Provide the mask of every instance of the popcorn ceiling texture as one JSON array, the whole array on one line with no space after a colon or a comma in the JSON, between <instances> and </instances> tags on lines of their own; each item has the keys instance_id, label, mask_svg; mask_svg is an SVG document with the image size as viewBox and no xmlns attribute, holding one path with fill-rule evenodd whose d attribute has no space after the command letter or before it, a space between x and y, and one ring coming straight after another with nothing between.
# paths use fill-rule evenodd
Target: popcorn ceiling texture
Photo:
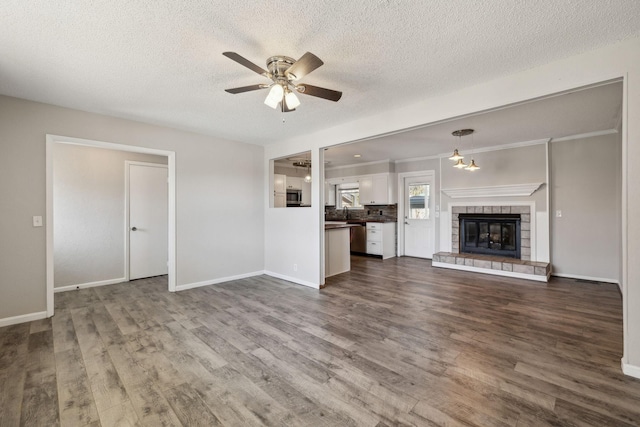
<instances>
[{"instance_id":1,"label":"popcorn ceiling texture","mask_svg":"<svg viewBox=\"0 0 640 427\"><path fill-rule=\"evenodd\" d=\"M261 144L267 144L378 113L406 103L448 92L639 35L640 2L633 0L596 1L588 0L489 1L445 0L421 1L380 0L326 1L281 0L265 2L241 1L112 0L108 1L50 0L3 0L0 15L0 94L184 129L228 139ZM299 110L286 116L263 105L265 91L231 95L223 89L268 81L220 54L230 49L263 67L268 56L280 54L298 58L310 50L326 63L301 81L345 92L341 101L335 103L302 95Z\"/></svg>"}]
</instances>

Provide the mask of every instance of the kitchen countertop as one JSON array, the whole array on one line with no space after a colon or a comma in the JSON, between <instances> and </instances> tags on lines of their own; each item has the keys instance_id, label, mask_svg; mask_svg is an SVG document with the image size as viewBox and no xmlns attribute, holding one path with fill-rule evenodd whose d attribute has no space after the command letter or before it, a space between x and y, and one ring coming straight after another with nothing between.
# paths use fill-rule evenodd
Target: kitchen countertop
<instances>
[{"instance_id":1,"label":"kitchen countertop","mask_svg":"<svg viewBox=\"0 0 640 427\"><path fill-rule=\"evenodd\" d=\"M356 227L361 226L361 224L325 224L325 231L327 230L338 229Z\"/></svg>"},{"instance_id":2,"label":"kitchen countertop","mask_svg":"<svg viewBox=\"0 0 640 427\"><path fill-rule=\"evenodd\" d=\"M326 222L333 221L337 221L346 222L349 224L363 224L368 222L381 223L395 223L398 221L390 220L386 220L382 219L378 220L366 219L351 219L347 220L339 219L334 219L330 220L325 220Z\"/></svg>"}]
</instances>

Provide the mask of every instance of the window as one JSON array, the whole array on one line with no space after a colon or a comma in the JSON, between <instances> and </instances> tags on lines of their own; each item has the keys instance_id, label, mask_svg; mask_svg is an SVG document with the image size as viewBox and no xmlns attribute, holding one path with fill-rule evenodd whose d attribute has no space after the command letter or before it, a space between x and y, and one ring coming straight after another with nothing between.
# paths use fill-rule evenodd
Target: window
<instances>
[{"instance_id":1,"label":"window","mask_svg":"<svg viewBox=\"0 0 640 427\"><path fill-rule=\"evenodd\" d=\"M337 209L348 208L362 208L362 205L360 204L359 185L358 183L349 183L347 184L341 184L336 186L336 193Z\"/></svg>"},{"instance_id":2,"label":"window","mask_svg":"<svg viewBox=\"0 0 640 427\"><path fill-rule=\"evenodd\" d=\"M430 188L429 184L418 183L420 184L409 184L409 206L408 219L430 219L429 204Z\"/></svg>"}]
</instances>

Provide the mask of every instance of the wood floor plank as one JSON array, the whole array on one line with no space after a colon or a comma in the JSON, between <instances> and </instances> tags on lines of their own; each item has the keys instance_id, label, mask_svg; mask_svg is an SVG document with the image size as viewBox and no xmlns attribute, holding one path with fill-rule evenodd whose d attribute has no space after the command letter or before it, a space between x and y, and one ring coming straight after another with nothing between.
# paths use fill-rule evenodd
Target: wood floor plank
<instances>
[{"instance_id":1,"label":"wood floor plank","mask_svg":"<svg viewBox=\"0 0 640 427\"><path fill-rule=\"evenodd\" d=\"M53 343L53 335L51 330L41 331L29 335L28 353L26 359L26 374L20 419L22 425L40 425L55 426L60 425L60 420L57 385L55 359Z\"/></svg>"},{"instance_id":2,"label":"wood floor plank","mask_svg":"<svg viewBox=\"0 0 640 427\"><path fill-rule=\"evenodd\" d=\"M218 418L212 413L197 393L187 384L183 384L167 390L163 393L181 422L184 426L204 427L221 426L222 424Z\"/></svg>"},{"instance_id":3,"label":"wood floor plank","mask_svg":"<svg viewBox=\"0 0 640 427\"><path fill-rule=\"evenodd\" d=\"M79 347L55 353L56 359L57 387L59 400L60 421L62 425L100 425L98 412L96 408L96 401L91 388L91 384L86 372Z\"/></svg>"}]
</instances>

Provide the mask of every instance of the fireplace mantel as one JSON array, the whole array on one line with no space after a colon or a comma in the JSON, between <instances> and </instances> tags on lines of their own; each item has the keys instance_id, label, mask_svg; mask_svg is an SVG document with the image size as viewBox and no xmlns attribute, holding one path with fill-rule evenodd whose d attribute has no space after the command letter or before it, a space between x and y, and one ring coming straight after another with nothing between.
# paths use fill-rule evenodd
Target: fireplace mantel
<instances>
[{"instance_id":1,"label":"fireplace mantel","mask_svg":"<svg viewBox=\"0 0 640 427\"><path fill-rule=\"evenodd\" d=\"M474 198L485 197L483 198L498 197L525 196L529 196L541 187L544 183L532 183L528 184L518 184L495 186L485 187L459 188L441 189L445 194L451 198L455 199L460 198Z\"/></svg>"}]
</instances>

